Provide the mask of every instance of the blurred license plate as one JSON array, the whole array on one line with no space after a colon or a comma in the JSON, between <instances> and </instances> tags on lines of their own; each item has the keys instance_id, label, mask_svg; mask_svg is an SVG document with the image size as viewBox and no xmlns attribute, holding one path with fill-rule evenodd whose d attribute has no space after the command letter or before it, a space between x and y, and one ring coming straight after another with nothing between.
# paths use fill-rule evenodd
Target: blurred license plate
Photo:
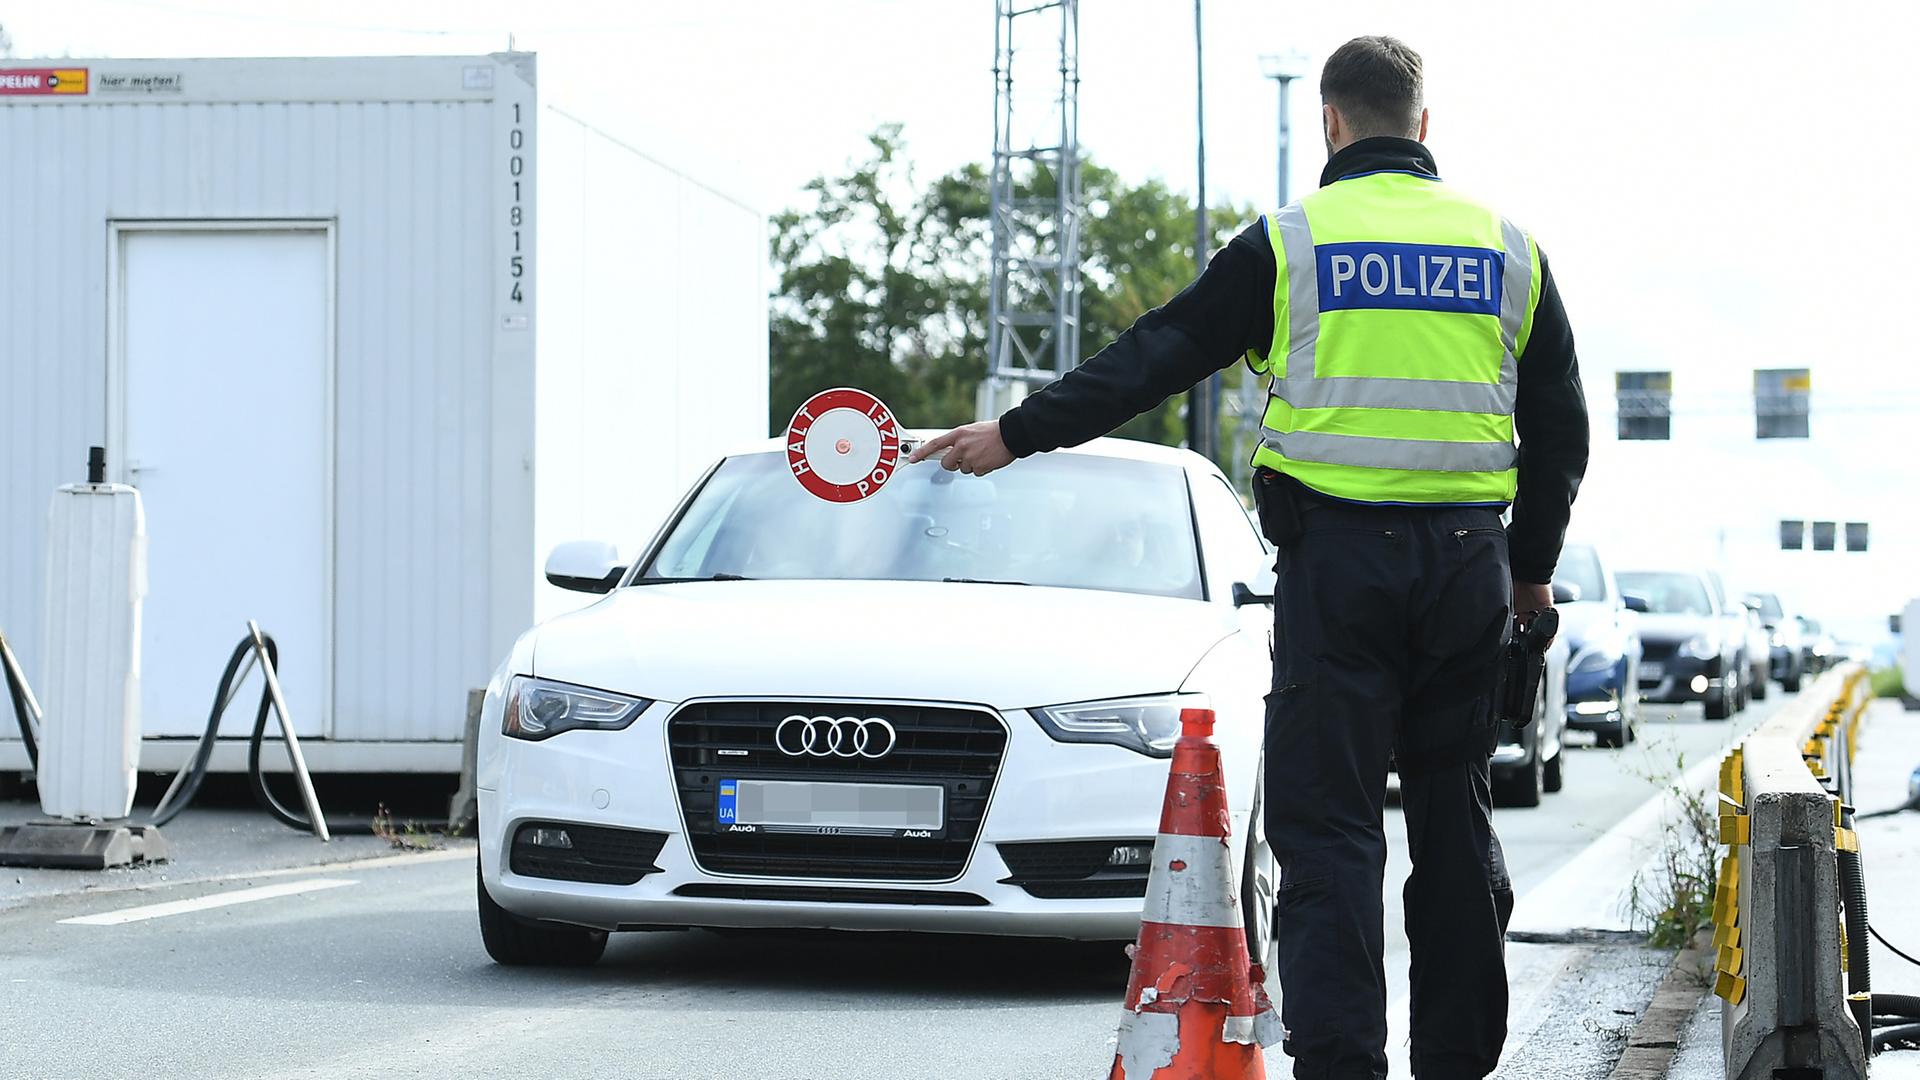
<instances>
[{"instance_id":1,"label":"blurred license plate","mask_svg":"<svg viewBox=\"0 0 1920 1080\"><path fill-rule=\"evenodd\" d=\"M1664 677L1664 665L1659 662L1643 662L1639 668L1639 674L1642 679L1656 680Z\"/></svg>"},{"instance_id":2,"label":"blurred license plate","mask_svg":"<svg viewBox=\"0 0 1920 1080\"><path fill-rule=\"evenodd\" d=\"M832 831L892 833L910 830L934 833L944 827L944 787L933 786L722 779L719 784L716 826L722 830L734 825L763 827L769 831Z\"/></svg>"}]
</instances>

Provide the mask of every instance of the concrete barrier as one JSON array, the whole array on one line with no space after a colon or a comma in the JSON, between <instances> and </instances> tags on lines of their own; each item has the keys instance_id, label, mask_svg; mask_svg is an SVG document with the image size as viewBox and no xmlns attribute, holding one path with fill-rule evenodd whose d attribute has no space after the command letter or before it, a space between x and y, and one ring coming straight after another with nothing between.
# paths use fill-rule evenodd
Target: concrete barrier
<instances>
[{"instance_id":1,"label":"concrete barrier","mask_svg":"<svg viewBox=\"0 0 1920 1080\"><path fill-rule=\"evenodd\" d=\"M1720 837L1725 848L1715 892L1716 993L1722 998L1723 1046L1727 1080L1774 1080L1784 1077L1865 1080L1867 1068L1861 1031L1848 1005L1840 876L1835 851L1856 841L1840 825L1841 795L1849 788L1852 746L1869 693L1861 665L1849 664L1831 671L1746 738L1721 764Z\"/></svg>"}]
</instances>

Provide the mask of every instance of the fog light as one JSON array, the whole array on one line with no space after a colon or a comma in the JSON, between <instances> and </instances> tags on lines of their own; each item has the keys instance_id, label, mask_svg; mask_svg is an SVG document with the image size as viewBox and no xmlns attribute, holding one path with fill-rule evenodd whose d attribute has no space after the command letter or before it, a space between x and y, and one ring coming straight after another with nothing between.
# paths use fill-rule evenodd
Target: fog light
<instances>
[{"instance_id":1,"label":"fog light","mask_svg":"<svg viewBox=\"0 0 1920 1080\"><path fill-rule=\"evenodd\" d=\"M1704 693L1707 689L1709 685L1709 681L1705 675L1695 675L1690 682L1690 687L1694 693Z\"/></svg>"},{"instance_id":2,"label":"fog light","mask_svg":"<svg viewBox=\"0 0 1920 1080\"><path fill-rule=\"evenodd\" d=\"M1585 716L1604 715L1609 714L1615 710L1615 705L1610 699L1601 701L1584 701L1574 703L1574 710L1577 715Z\"/></svg>"},{"instance_id":3,"label":"fog light","mask_svg":"<svg viewBox=\"0 0 1920 1080\"><path fill-rule=\"evenodd\" d=\"M1107 861L1107 866L1138 866L1150 863L1153 849L1151 844L1114 845Z\"/></svg>"},{"instance_id":4,"label":"fog light","mask_svg":"<svg viewBox=\"0 0 1920 1080\"><path fill-rule=\"evenodd\" d=\"M573 844L569 835L565 829L555 828L535 828L524 834L528 843L537 846L561 849L573 849Z\"/></svg>"}]
</instances>

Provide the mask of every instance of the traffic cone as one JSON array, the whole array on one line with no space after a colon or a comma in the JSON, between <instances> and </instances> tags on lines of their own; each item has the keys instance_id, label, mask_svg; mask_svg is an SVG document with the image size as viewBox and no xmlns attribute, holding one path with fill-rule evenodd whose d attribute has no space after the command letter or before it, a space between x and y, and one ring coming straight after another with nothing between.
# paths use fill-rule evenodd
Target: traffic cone
<instances>
[{"instance_id":1,"label":"traffic cone","mask_svg":"<svg viewBox=\"0 0 1920 1080\"><path fill-rule=\"evenodd\" d=\"M1215 716L1210 709L1182 711L1182 734L1175 746L1138 941L1129 951L1134 962L1110 1080L1265 1080L1263 1048L1279 1041L1284 1032L1263 987L1264 977L1250 962L1228 840L1230 825L1219 751L1211 739Z\"/></svg>"}]
</instances>

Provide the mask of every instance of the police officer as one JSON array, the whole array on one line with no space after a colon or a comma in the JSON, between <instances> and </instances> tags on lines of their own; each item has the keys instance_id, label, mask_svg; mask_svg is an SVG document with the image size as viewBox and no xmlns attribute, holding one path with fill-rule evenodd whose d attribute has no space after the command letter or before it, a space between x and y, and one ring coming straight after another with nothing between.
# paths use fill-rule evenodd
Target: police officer
<instances>
[{"instance_id":1,"label":"police officer","mask_svg":"<svg viewBox=\"0 0 1920 1080\"><path fill-rule=\"evenodd\" d=\"M1421 57L1396 38L1357 37L1329 58L1320 80L1329 159L1318 191L1260 220L1234 239L1194 283L1084 364L1000 417L931 439L914 460L946 447L945 467L981 476L1028 454L1085 443L1242 357L1272 380L1252 482L1264 530L1278 548L1273 692L1267 698L1265 829L1282 867L1276 931L1285 1027L1297 1077L1344 1079L1386 1076L1383 950L1384 794L1389 765L1399 771L1412 871L1404 895L1411 954L1411 1061L1421 1080L1486 1077L1499 1061L1508 1009L1502 944L1513 896L1491 820L1489 774L1495 680L1514 612L1542 611L1588 451L1587 416L1568 319L1542 253L1524 230L1444 183L1427 148Z\"/></svg>"}]
</instances>

